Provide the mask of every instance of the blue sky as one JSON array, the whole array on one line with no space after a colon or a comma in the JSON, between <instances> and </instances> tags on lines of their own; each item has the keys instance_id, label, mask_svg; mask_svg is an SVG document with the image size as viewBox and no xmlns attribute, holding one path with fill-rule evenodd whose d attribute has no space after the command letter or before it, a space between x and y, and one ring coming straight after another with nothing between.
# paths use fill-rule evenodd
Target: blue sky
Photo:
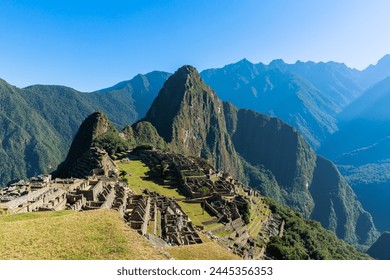
<instances>
[{"instance_id":1,"label":"blue sky","mask_svg":"<svg viewBox=\"0 0 390 280\"><path fill-rule=\"evenodd\" d=\"M349 66L362 69L390 52L390 1L335 1L297 0L215 1L189 0L165 1L124 1L40 0L18 1L0 0L0 78L20 87L36 84L57 84L70 86L82 91L91 91L110 86L120 81L129 79L138 73L145 73L155 70L172 72L184 64L191 64L200 70L219 67L246 58L251 61L268 63L272 60L281 58L290 63L301 60L345 62Z\"/></svg>"}]
</instances>

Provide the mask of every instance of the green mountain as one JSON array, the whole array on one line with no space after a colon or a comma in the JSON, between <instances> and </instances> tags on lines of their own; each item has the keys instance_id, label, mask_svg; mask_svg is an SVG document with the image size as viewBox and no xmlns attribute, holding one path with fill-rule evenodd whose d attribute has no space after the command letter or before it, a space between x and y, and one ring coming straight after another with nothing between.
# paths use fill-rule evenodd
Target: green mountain
<instances>
[{"instance_id":1,"label":"green mountain","mask_svg":"<svg viewBox=\"0 0 390 280\"><path fill-rule=\"evenodd\" d=\"M120 83L114 87L91 93L80 92L71 88L62 86L35 85L20 89L12 86L1 80L0 85L1 97L4 102L0 109L0 138L2 142L0 152L5 160L0 165L0 186L14 180L33 176L40 173L52 171L64 158L81 123L88 115L96 111L104 112L116 126L121 128L128 124L134 123L139 117L144 115L156 95L169 74L156 71L145 75L138 75L131 80Z\"/></svg>"},{"instance_id":2,"label":"green mountain","mask_svg":"<svg viewBox=\"0 0 390 280\"><path fill-rule=\"evenodd\" d=\"M371 246L367 252L370 256L376 259L381 260L390 260L390 232L384 232L375 243Z\"/></svg>"},{"instance_id":3,"label":"green mountain","mask_svg":"<svg viewBox=\"0 0 390 280\"><path fill-rule=\"evenodd\" d=\"M172 151L205 158L217 168L228 172L269 196L300 211L306 217L314 218L333 231L341 238L355 244L371 244L377 235L371 216L361 206L352 190L333 164L325 159L318 157L308 144L296 130L279 119L263 115L250 110L238 109L231 104L222 102L216 95L203 81L194 67L184 66L178 70L167 80L144 119L153 125Z\"/></svg>"},{"instance_id":4,"label":"green mountain","mask_svg":"<svg viewBox=\"0 0 390 280\"><path fill-rule=\"evenodd\" d=\"M29 175L53 168L59 161L61 157L61 153L57 148L61 142L61 136L52 128L50 124L37 113L23 98L19 89L10 85L4 81L0 79L0 154L2 159L0 163L0 183L4 183L17 178L24 178Z\"/></svg>"},{"instance_id":5,"label":"green mountain","mask_svg":"<svg viewBox=\"0 0 390 280\"><path fill-rule=\"evenodd\" d=\"M191 66L183 66L172 75L164 85L143 120L150 122L169 145L170 149L174 152L195 155L207 159L218 169L224 170L229 172L237 177L241 177L242 173L242 167L226 129L226 125L223 110L223 103L217 96L214 91L203 82L196 69Z\"/></svg>"}]
</instances>

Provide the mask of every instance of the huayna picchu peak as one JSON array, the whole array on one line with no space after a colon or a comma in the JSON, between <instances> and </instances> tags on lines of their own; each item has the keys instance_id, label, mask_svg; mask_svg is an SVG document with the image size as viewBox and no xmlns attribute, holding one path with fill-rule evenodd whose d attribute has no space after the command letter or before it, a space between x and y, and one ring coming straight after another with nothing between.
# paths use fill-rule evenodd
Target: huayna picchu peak
<instances>
[{"instance_id":1,"label":"huayna picchu peak","mask_svg":"<svg viewBox=\"0 0 390 280\"><path fill-rule=\"evenodd\" d=\"M208 86L204 82L195 68L191 66L184 66L179 69L167 80L152 104L144 119L152 124L168 144L171 150L180 153L202 157L211 162L215 167L229 172L238 178L242 172L242 166L236 154L230 138L227 133L222 101L217 96L215 92Z\"/></svg>"}]
</instances>

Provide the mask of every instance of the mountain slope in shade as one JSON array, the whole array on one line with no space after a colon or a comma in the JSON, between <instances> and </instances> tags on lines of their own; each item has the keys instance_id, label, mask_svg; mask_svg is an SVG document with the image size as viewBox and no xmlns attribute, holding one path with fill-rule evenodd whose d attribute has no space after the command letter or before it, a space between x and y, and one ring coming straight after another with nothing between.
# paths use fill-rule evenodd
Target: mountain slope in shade
<instances>
[{"instance_id":1,"label":"mountain slope in shade","mask_svg":"<svg viewBox=\"0 0 390 280\"><path fill-rule=\"evenodd\" d=\"M367 252L370 256L376 259L381 260L390 260L390 232L384 232L375 243L371 246Z\"/></svg>"},{"instance_id":2,"label":"mountain slope in shade","mask_svg":"<svg viewBox=\"0 0 390 280\"><path fill-rule=\"evenodd\" d=\"M289 64L280 59L272 61L269 65L261 64L254 64L245 59L236 63L231 64L219 69L206 69L200 74L203 78L218 94L222 100L229 101L238 107L250 109L280 118L298 129L313 148L317 149L327 137L338 130L338 126L336 118L349 104L355 100L367 89L390 75L390 55L385 55L376 65L372 65L362 71L352 69L341 63L331 62L324 63L304 62L298 61L294 64Z\"/></svg>"},{"instance_id":3,"label":"mountain slope in shade","mask_svg":"<svg viewBox=\"0 0 390 280\"><path fill-rule=\"evenodd\" d=\"M372 213L375 222L380 230L390 230L390 222L388 218L388 212L390 209L387 202L390 197L390 155L389 144L390 128L389 124L390 120L390 78L386 78L366 91L362 96L348 106L343 113L339 115L340 122L339 126L340 130L329 138L320 149L320 152L335 161L340 167L340 169L354 189L363 205L367 209Z\"/></svg>"},{"instance_id":4,"label":"mountain slope in shade","mask_svg":"<svg viewBox=\"0 0 390 280\"><path fill-rule=\"evenodd\" d=\"M354 244L369 244L378 236L371 217L361 206L353 192L332 163L317 156L307 143L296 130L279 119L263 115L250 110L238 109L230 103L222 103L211 89L205 84L193 67L183 66L168 79L146 115L145 120L151 123L173 151L190 155L200 156L207 159L218 168L231 173L237 178L242 179L265 194L273 197L277 200L298 210L307 217L314 217L327 227L337 232L338 236ZM330 180L325 180L322 176L327 176Z\"/></svg>"},{"instance_id":5,"label":"mountain slope in shade","mask_svg":"<svg viewBox=\"0 0 390 280\"><path fill-rule=\"evenodd\" d=\"M113 94L124 94L131 97L133 103L136 109L137 115L135 119L139 119L143 118L165 82L171 74L166 72L158 71L154 71L144 75L140 74L136 75L133 79L126 81L121 82L117 84L112 87L100 90L98 91Z\"/></svg>"},{"instance_id":6,"label":"mountain slope in shade","mask_svg":"<svg viewBox=\"0 0 390 280\"><path fill-rule=\"evenodd\" d=\"M256 187L264 194L273 196L277 200L298 210L306 216L321 222L323 226L337 233L339 237L353 243L368 244L374 240L377 234L370 214L365 211L357 199L353 191L339 172L334 164L316 154L294 128L277 119L244 109L234 110L231 104L226 104L225 108L230 107L229 111L236 111L237 115L229 114L225 115L233 116L232 120L226 122L230 124L230 130L234 146L239 155L253 166L260 166L267 169L273 174L279 190L275 190L275 184L271 184L271 188L263 182L259 182L256 177L249 183L252 187Z\"/></svg>"}]
</instances>

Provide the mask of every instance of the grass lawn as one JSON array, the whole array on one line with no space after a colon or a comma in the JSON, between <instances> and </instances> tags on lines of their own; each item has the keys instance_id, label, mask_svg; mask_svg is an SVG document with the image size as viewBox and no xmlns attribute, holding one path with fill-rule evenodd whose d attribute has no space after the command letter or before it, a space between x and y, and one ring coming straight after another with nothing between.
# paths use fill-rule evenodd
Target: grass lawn
<instances>
[{"instance_id":1,"label":"grass lawn","mask_svg":"<svg viewBox=\"0 0 390 280\"><path fill-rule=\"evenodd\" d=\"M117 212L110 210L96 210L83 212L67 211L26 213L0 217L0 259L63 259L67 260L78 259L165 259L167 258L151 245L142 237L124 223Z\"/></svg>"},{"instance_id":2,"label":"grass lawn","mask_svg":"<svg viewBox=\"0 0 390 280\"><path fill-rule=\"evenodd\" d=\"M178 203L180 206L190 218L195 225L202 225L202 222L208 221L213 219L214 217L209 215L205 210L203 214L203 212L202 207L200 203L188 203L180 201Z\"/></svg>"},{"instance_id":3,"label":"grass lawn","mask_svg":"<svg viewBox=\"0 0 390 280\"><path fill-rule=\"evenodd\" d=\"M178 198L184 198L184 196L178 193L177 189L173 187L159 185L152 181L145 178L146 174L150 169L143 163L139 160L131 160L127 163L122 163L119 161L116 162L120 170L124 170L131 175L125 175L128 180L130 188L137 194L142 194L143 189L148 189L169 197Z\"/></svg>"},{"instance_id":4,"label":"grass lawn","mask_svg":"<svg viewBox=\"0 0 390 280\"><path fill-rule=\"evenodd\" d=\"M224 237L226 237L232 234L234 232L230 230L224 230L216 233L215 234L215 235L221 238Z\"/></svg>"},{"instance_id":5,"label":"grass lawn","mask_svg":"<svg viewBox=\"0 0 390 280\"><path fill-rule=\"evenodd\" d=\"M219 229L223 229L224 227L224 225L220 223L212 223L214 224L206 225L204 229L208 231L211 231Z\"/></svg>"}]
</instances>

